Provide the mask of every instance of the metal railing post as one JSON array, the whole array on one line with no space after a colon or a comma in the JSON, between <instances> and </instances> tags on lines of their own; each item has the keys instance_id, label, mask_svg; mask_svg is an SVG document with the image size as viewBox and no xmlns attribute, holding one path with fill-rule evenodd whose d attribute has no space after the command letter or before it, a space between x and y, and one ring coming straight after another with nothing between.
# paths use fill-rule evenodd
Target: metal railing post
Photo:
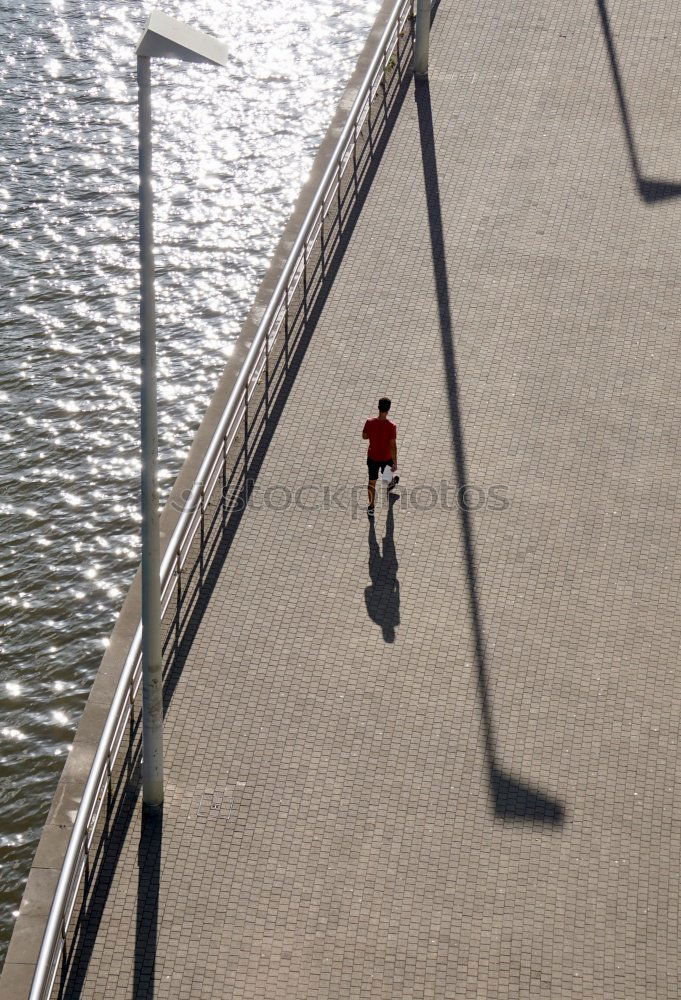
<instances>
[{"instance_id":1,"label":"metal railing post","mask_svg":"<svg viewBox=\"0 0 681 1000\"><path fill-rule=\"evenodd\" d=\"M288 375L289 365L289 287L287 283L285 290L285 301L284 324L284 336L285 358L285 371Z\"/></svg>"},{"instance_id":2,"label":"metal railing post","mask_svg":"<svg viewBox=\"0 0 681 1000\"><path fill-rule=\"evenodd\" d=\"M205 487L203 483L201 484L200 499L200 571L200 585L203 586L204 570L204 559L205 537Z\"/></svg>"},{"instance_id":3,"label":"metal railing post","mask_svg":"<svg viewBox=\"0 0 681 1000\"><path fill-rule=\"evenodd\" d=\"M176 649L179 649L181 624L182 602L181 560L181 549L177 551L175 571L176 579L176 610L175 637Z\"/></svg>"},{"instance_id":4,"label":"metal railing post","mask_svg":"<svg viewBox=\"0 0 681 1000\"><path fill-rule=\"evenodd\" d=\"M307 274L308 252L308 242L306 238L304 243L303 254L303 309L304 323L307 324L308 314L308 285Z\"/></svg>"},{"instance_id":5,"label":"metal railing post","mask_svg":"<svg viewBox=\"0 0 681 1000\"><path fill-rule=\"evenodd\" d=\"M222 436L222 472L221 476L222 488L222 526L224 531L226 520L227 498L227 444L226 437Z\"/></svg>"},{"instance_id":6,"label":"metal railing post","mask_svg":"<svg viewBox=\"0 0 681 1000\"><path fill-rule=\"evenodd\" d=\"M265 339L265 408L266 420L269 420L270 414L270 352L269 331L268 329Z\"/></svg>"},{"instance_id":7,"label":"metal railing post","mask_svg":"<svg viewBox=\"0 0 681 1000\"><path fill-rule=\"evenodd\" d=\"M247 377L245 381L243 402L244 410L243 422L244 428L244 482L247 483L248 477L248 435L249 431L248 424L248 397L249 383Z\"/></svg>"}]
</instances>

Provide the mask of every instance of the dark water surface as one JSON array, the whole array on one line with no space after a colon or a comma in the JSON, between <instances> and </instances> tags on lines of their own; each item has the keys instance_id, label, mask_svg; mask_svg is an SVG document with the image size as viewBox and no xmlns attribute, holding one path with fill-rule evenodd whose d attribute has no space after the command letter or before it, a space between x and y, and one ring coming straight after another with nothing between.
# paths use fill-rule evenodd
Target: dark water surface
<instances>
[{"instance_id":1,"label":"dark water surface","mask_svg":"<svg viewBox=\"0 0 681 1000\"><path fill-rule=\"evenodd\" d=\"M109 632L138 560L138 316L135 46L148 8L138 2L93 0L0 1L0 135L0 525L0 965L53 791ZM158 0L158 8L224 38L231 49L228 69L154 63L153 84L160 401L161 490L166 493L179 468L340 95L377 11L378 0L302 0L294 5L264 0L255 5L217 0Z\"/></svg>"}]
</instances>

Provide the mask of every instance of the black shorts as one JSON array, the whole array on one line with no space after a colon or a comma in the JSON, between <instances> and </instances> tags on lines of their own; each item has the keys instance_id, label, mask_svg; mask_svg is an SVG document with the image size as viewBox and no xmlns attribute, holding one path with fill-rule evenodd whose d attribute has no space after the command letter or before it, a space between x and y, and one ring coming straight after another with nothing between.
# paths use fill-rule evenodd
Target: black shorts
<instances>
[{"instance_id":1,"label":"black shorts","mask_svg":"<svg viewBox=\"0 0 681 1000\"><path fill-rule=\"evenodd\" d=\"M379 471L382 473L386 466L393 468L393 460L391 459L383 461L378 461L367 457L367 462L369 478L370 481L374 481L378 479Z\"/></svg>"}]
</instances>

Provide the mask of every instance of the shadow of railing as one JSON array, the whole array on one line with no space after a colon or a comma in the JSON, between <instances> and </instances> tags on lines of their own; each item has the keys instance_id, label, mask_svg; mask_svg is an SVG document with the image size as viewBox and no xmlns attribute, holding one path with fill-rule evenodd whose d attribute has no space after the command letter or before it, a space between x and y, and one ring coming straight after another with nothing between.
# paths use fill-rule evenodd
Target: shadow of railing
<instances>
[{"instance_id":1,"label":"shadow of railing","mask_svg":"<svg viewBox=\"0 0 681 1000\"><path fill-rule=\"evenodd\" d=\"M141 787L141 712L131 714L124 741L125 747L121 746L116 771L107 788L106 800L102 809L93 841L95 848L87 858L85 872L73 906L78 915L67 935L58 979L53 992L57 998L80 997L107 899L131 822L135 812Z\"/></svg>"},{"instance_id":2,"label":"shadow of railing","mask_svg":"<svg viewBox=\"0 0 681 1000\"><path fill-rule=\"evenodd\" d=\"M559 826L564 822L564 808L562 804L505 771L500 763L491 705L472 522L466 504L461 501L458 506L465 560L467 593L473 638L477 688L481 711L488 782L495 816L504 820L530 822ZM436 291L441 342L449 406L453 456L459 496L464 498L468 482L467 467L452 324L449 284L443 229L436 149L428 80L416 81L415 96L417 106L433 270Z\"/></svg>"},{"instance_id":3,"label":"shadow of railing","mask_svg":"<svg viewBox=\"0 0 681 1000\"><path fill-rule=\"evenodd\" d=\"M409 86L412 42L408 24L397 44L367 118L357 137L354 154L344 170L332 212L327 215L314 246L310 247L305 276L288 304L284 333L277 342L277 349L267 361L257 390L248 401L247 431L240 433L224 457L221 477L206 505L197 537L177 576L175 595L164 618L164 712L169 708L221 570L225 562L307 348L351 238ZM74 1000L82 995L96 940L117 867L139 801L141 750L141 706L136 703L93 839L93 844L74 908L78 915L69 930L55 994L61 1000ZM134 1000L153 1000L163 822L143 816L142 840L138 852L138 896L133 991Z\"/></svg>"},{"instance_id":4,"label":"shadow of railing","mask_svg":"<svg viewBox=\"0 0 681 1000\"><path fill-rule=\"evenodd\" d=\"M643 201L649 204L681 196L681 183L647 177L643 174L635 141L612 30L605 0L596 0L600 22L605 42L623 128L629 159L639 194Z\"/></svg>"}]
</instances>

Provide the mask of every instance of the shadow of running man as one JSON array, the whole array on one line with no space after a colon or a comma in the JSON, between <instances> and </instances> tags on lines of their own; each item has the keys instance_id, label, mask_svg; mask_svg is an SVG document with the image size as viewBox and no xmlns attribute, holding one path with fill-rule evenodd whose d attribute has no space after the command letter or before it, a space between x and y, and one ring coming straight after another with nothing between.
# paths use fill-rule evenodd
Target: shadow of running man
<instances>
[{"instance_id":1,"label":"shadow of running man","mask_svg":"<svg viewBox=\"0 0 681 1000\"><path fill-rule=\"evenodd\" d=\"M369 573L372 583L365 590L365 602L369 617L382 628L384 642L393 643L396 637L395 627L400 624L400 589L397 577L398 564L394 540L394 504L398 497L390 493L385 535L383 539L382 554L377 540L374 519L369 519Z\"/></svg>"}]
</instances>

